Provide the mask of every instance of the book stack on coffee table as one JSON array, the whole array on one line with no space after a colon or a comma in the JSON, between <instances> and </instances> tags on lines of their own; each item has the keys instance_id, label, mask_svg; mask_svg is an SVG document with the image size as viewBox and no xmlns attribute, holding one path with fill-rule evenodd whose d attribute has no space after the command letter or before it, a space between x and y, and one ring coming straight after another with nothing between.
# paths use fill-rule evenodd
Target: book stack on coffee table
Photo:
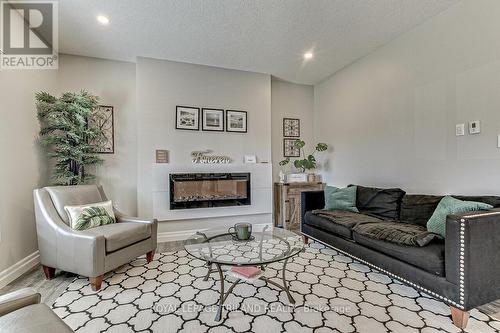
<instances>
[{"instance_id":1,"label":"book stack on coffee table","mask_svg":"<svg viewBox=\"0 0 500 333\"><path fill-rule=\"evenodd\" d=\"M226 272L227 275L236 278L247 281L252 281L258 279L263 273L261 269L255 266L235 266L230 268L230 270Z\"/></svg>"}]
</instances>

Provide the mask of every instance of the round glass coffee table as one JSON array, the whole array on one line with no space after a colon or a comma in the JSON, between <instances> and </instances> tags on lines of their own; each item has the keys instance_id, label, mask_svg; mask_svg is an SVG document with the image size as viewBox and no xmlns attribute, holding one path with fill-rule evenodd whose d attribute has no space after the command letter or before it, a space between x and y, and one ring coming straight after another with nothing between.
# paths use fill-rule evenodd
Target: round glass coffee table
<instances>
[{"instance_id":1,"label":"round glass coffee table","mask_svg":"<svg viewBox=\"0 0 500 333\"><path fill-rule=\"evenodd\" d=\"M282 229L267 226L260 230L253 230L251 240L241 241L236 239L224 229L212 229L194 234L186 241L184 246L187 253L196 258L206 262L208 269L204 281L208 280L210 273L218 272L220 279L220 297L215 321L220 321L224 302L234 288L243 279L238 277L225 292L224 286L225 280L222 266L256 266L265 272L265 266L274 262L283 261L281 276L282 284L273 281L262 274L257 278L284 290L290 302L294 305L295 301L290 293L285 276L287 262L292 257L297 255L305 249L303 243L297 240L298 234ZM243 280L252 281L252 278Z\"/></svg>"}]
</instances>

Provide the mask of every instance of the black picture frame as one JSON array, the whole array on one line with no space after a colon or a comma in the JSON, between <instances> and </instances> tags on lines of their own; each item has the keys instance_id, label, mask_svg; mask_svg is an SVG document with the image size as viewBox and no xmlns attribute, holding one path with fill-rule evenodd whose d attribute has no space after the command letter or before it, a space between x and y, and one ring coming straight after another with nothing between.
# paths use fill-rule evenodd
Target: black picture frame
<instances>
[{"instance_id":1,"label":"black picture frame","mask_svg":"<svg viewBox=\"0 0 500 333\"><path fill-rule=\"evenodd\" d=\"M110 105L98 105L90 118L91 119L87 119L87 123L92 122L94 126L98 126L103 132L103 137L93 142L89 143L97 147L95 152L98 154L115 154L115 142L114 119L114 107Z\"/></svg>"},{"instance_id":2,"label":"black picture frame","mask_svg":"<svg viewBox=\"0 0 500 333\"><path fill-rule=\"evenodd\" d=\"M249 132L248 131L248 115L247 111L231 110L226 110L226 132L245 133ZM243 115L244 119L244 128L240 129L236 129L232 128L231 123L229 118L231 114L239 114Z\"/></svg>"},{"instance_id":3,"label":"black picture frame","mask_svg":"<svg viewBox=\"0 0 500 333\"><path fill-rule=\"evenodd\" d=\"M224 109L210 108L202 108L201 118L202 130L202 131L217 132L224 132L225 130L225 118ZM207 127L205 116L206 113L211 111L220 112L220 116L221 126L217 129Z\"/></svg>"},{"instance_id":4,"label":"black picture frame","mask_svg":"<svg viewBox=\"0 0 500 333\"><path fill-rule=\"evenodd\" d=\"M283 141L283 156L286 157L300 157L300 149L296 147L294 145L297 140L300 140L297 138L284 138Z\"/></svg>"},{"instance_id":5,"label":"black picture frame","mask_svg":"<svg viewBox=\"0 0 500 333\"><path fill-rule=\"evenodd\" d=\"M200 108L196 107L178 105L177 107L176 105L176 119L175 121L176 129L183 130L190 130L199 131L200 127ZM194 126L194 123L192 129L187 126L182 126L182 125L178 123L183 120L181 118L180 120L180 115L179 115L183 108L184 109L193 110L193 114L194 112L196 117L194 121L195 122L197 126Z\"/></svg>"},{"instance_id":6,"label":"black picture frame","mask_svg":"<svg viewBox=\"0 0 500 333\"><path fill-rule=\"evenodd\" d=\"M296 118L283 118L283 136L286 137L292 137L299 138L300 136L300 119ZM297 133L292 133L288 132L289 128L288 130L287 126L292 126L286 123L297 123Z\"/></svg>"}]
</instances>

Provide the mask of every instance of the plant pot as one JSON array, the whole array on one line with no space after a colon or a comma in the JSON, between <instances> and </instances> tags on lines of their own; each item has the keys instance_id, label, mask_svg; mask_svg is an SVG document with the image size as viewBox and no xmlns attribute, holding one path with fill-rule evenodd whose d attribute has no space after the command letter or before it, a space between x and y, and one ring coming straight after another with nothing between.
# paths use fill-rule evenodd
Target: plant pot
<instances>
[{"instance_id":1,"label":"plant pot","mask_svg":"<svg viewBox=\"0 0 500 333\"><path fill-rule=\"evenodd\" d=\"M308 180L308 175L304 173L293 173L287 175L287 182L291 183L298 182L307 182Z\"/></svg>"}]
</instances>

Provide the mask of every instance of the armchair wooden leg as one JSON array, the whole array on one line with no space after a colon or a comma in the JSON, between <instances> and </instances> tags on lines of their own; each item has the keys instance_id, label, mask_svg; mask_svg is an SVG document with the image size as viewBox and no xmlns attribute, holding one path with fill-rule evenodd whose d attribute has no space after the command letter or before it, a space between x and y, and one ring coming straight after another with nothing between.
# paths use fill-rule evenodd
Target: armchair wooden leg
<instances>
[{"instance_id":1,"label":"armchair wooden leg","mask_svg":"<svg viewBox=\"0 0 500 333\"><path fill-rule=\"evenodd\" d=\"M146 253L146 257L147 263L149 263L153 260L155 252L155 249L151 251Z\"/></svg>"},{"instance_id":2,"label":"armchair wooden leg","mask_svg":"<svg viewBox=\"0 0 500 333\"><path fill-rule=\"evenodd\" d=\"M50 267L43 265L42 264L42 268L45 276L47 280L50 280L54 278L55 276L55 268Z\"/></svg>"},{"instance_id":3,"label":"armchair wooden leg","mask_svg":"<svg viewBox=\"0 0 500 333\"><path fill-rule=\"evenodd\" d=\"M451 314L454 325L461 329L465 329L467 325L469 317L469 312L461 310L452 306L450 306Z\"/></svg>"},{"instance_id":4,"label":"armchair wooden leg","mask_svg":"<svg viewBox=\"0 0 500 333\"><path fill-rule=\"evenodd\" d=\"M308 244L309 240L309 239L306 235L302 235L302 237L304 244Z\"/></svg>"},{"instance_id":5,"label":"armchair wooden leg","mask_svg":"<svg viewBox=\"0 0 500 333\"><path fill-rule=\"evenodd\" d=\"M101 288L102 283L103 279L103 275L102 275L95 277L91 277L89 278L92 290L95 291L99 291Z\"/></svg>"}]
</instances>

